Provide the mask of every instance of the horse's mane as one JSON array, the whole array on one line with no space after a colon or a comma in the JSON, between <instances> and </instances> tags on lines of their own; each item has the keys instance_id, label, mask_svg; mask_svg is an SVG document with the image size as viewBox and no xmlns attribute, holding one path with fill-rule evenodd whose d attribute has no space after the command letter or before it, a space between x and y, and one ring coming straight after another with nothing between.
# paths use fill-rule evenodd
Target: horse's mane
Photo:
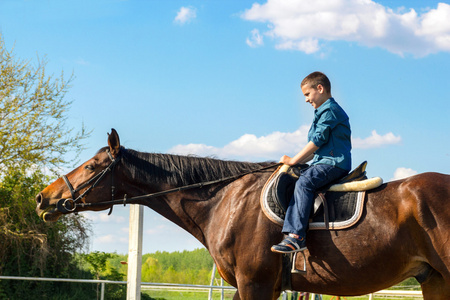
<instances>
[{"instance_id":1,"label":"horse's mane","mask_svg":"<svg viewBox=\"0 0 450 300\"><path fill-rule=\"evenodd\" d=\"M165 183L175 186L181 186L208 181L216 180L245 173L269 165L269 162L259 163L243 162L222 160L209 157L188 156L154 153L147 153L123 148L122 146L121 151L122 160L125 167L134 179L144 182Z\"/></svg>"}]
</instances>

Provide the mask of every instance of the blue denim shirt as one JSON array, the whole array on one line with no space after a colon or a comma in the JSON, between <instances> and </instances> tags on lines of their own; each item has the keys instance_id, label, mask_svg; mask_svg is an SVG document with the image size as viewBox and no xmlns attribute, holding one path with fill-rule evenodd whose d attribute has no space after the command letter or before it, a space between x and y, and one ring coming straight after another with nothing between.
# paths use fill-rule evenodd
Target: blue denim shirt
<instances>
[{"instance_id":1,"label":"blue denim shirt","mask_svg":"<svg viewBox=\"0 0 450 300\"><path fill-rule=\"evenodd\" d=\"M308 134L308 141L312 141L319 148L315 153L314 158L311 164L329 164L343 169L349 171L351 170L351 129L350 127L349 118L345 112L333 98L330 98L314 111L314 119Z\"/></svg>"}]
</instances>

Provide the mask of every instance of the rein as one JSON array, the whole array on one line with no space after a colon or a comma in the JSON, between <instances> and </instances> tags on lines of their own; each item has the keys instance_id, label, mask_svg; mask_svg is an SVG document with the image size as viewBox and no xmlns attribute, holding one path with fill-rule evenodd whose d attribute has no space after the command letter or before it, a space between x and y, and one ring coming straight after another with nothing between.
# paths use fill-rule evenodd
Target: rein
<instances>
[{"instance_id":1,"label":"rein","mask_svg":"<svg viewBox=\"0 0 450 300\"><path fill-rule=\"evenodd\" d=\"M112 195L112 200L98 203L86 203L83 199L99 182L108 172L113 170L115 166L120 159L120 156L114 160L108 149L107 152L111 160L111 164L95 176L75 189L74 190L68 179L65 175L62 176L71 193L72 197L71 199L60 199L57 203L57 209L62 213L74 212L78 208L92 207L99 206L122 204L125 206L139 200L153 198L182 191L193 189L237 179L246 175L263 171L280 165L282 163L278 163L232 176L226 177L221 179L215 180L192 184L167 190L143 195L132 197L127 197L126 193L122 199L114 199L114 191L115 189L112 175L111 193ZM93 181L93 184L75 199L75 193L92 183ZM113 206L112 205L108 214L109 216L112 212ZM80 201L82 203L76 203Z\"/></svg>"}]
</instances>

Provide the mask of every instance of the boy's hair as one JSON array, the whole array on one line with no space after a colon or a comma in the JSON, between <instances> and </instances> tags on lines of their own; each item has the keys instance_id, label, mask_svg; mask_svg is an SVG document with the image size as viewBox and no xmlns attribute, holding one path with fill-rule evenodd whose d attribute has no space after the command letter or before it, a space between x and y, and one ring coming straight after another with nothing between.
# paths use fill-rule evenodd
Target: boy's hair
<instances>
[{"instance_id":1,"label":"boy's hair","mask_svg":"<svg viewBox=\"0 0 450 300\"><path fill-rule=\"evenodd\" d=\"M331 85L330 81L326 75L321 72L314 72L305 77L301 83L301 87L302 87L307 84L309 84L312 88L316 89L319 84L323 86L326 92L331 93Z\"/></svg>"}]
</instances>

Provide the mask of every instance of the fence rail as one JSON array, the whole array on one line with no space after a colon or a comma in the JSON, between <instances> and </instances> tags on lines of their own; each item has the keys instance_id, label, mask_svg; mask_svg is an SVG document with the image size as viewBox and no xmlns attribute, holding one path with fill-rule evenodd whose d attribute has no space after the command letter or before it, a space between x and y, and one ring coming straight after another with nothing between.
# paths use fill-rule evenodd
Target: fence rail
<instances>
[{"instance_id":1,"label":"fence rail","mask_svg":"<svg viewBox=\"0 0 450 300\"><path fill-rule=\"evenodd\" d=\"M68 282L81 283L101 283L101 300L105 300L104 299L105 284L127 284L127 281L96 280L94 279L81 279L59 278L31 277L5 276L0 276L0 280L15 280L38 281ZM147 287L161 287L169 289L172 288L197 289L207 290L217 289L222 290L237 290L233 287L229 286L203 285L177 284L173 283L162 283L142 282L141 286L143 290ZM417 297L422 297L422 293L419 291L386 290L385 290L382 290L369 295L369 299L373 299L373 295L384 296L397 296L404 297L408 296Z\"/></svg>"},{"instance_id":2,"label":"fence rail","mask_svg":"<svg viewBox=\"0 0 450 300\"><path fill-rule=\"evenodd\" d=\"M5 276L0 276L0 280L14 280L37 281L44 281L63 282L86 283L90 283L92 284L97 283L101 283L101 300L104 300L105 286L107 284L127 284L127 281L96 280L94 279L81 279L59 278L31 277ZM236 290L236 288L229 286L203 285L178 284L172 283L159 283L145 282L141 282L141 288L146 290L146 287L161 287L170 289L171 288L197 289L206 290L220 289L221 290Z\"/></svg>"},{"instance_id":3,"label":"fence rail","mask_svg":"<svg viewBox=\"0 0 450 300\"><path fill-rule=\"evenodd\" d=\"M422 292L420 291L414 291L396 290L383 290L373 293L374 295L387 296L405 296L419 297L423 297Z\"/></svg>"}]
</instances>

